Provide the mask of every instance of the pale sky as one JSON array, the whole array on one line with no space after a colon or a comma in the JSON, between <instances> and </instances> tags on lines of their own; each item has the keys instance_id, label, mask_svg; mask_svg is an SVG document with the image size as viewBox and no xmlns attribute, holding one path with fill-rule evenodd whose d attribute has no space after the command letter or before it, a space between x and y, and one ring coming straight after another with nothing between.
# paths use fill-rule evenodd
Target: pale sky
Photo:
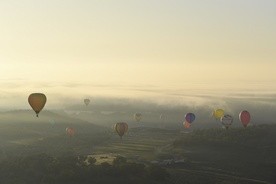
<instances>
[{"instance_id":1,"label":"pale sky","mask_svg":"<svg viewBox=\"0 0 276 184\"><path fill-rule=\"evenodd\" d=\"M191 92L203 90L227 90L267 92L276 93L276 0L270 0L135 0L46 0L0 0L0 98L23 96L33 91L39 91L51 94L68 96L75 95L135 96L143 97L150 90L154 89L156 93L167 91L187 90Z\"/></svg>"}]
</instances>

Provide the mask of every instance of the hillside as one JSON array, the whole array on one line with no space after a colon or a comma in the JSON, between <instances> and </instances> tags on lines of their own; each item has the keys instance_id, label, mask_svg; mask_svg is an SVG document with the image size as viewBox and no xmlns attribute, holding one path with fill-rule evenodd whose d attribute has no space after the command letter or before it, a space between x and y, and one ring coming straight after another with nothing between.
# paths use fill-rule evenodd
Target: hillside
<instances>
[{"instance_id":1,"label":"hillside","mask_svg":"<svg viewBox=\"0 0 276 184\"><path fill-rule=\"evenodd\" d=\"M84 146L78 142L83 141L89 143L89 141L98 140L94 137L98 137L107 136L103 134L106 130L106 128L81 120L64 115L60 115L49 111L42 111L39 118L37 118L32 111L22 110L16 111L0 112L0 137L1 149L3 155L8 153L15 154L38 152L54 152L56 153L69 150L71 145L79 145ZM72 138L70 147L68 144L69 137L67 136L65 131L67 127L73 127L76 132L75 136ZM67 146L66 150L62 150L61 146Z\"/></svg>"},{"instance_id":2,"label":"hillside","mask_svg":"<svg viewBox=\"0 0 276 184\"><path fill-rule=\"evenodd\" d=\"M178 154L184 157L189 161L190 165L186 166L180 167L183 171L188 169L191 175L186 177L196 177L200 174L202 179L208 181L211 175L218 180L221 180L222 176L233 178L232 182L237 183L241 182L250 183L249 179L254 180L261 182L268 183L276 181L275 175L276 171L276 125L260 125L246 128L235 128L227 130L215 129L198 130L193 132L194 133L180 135L174 142L170 150L173 154ZM191 172L192 171L200 171L198 172Z\"/></svg>"},{"instance_id":3,"label":"hillside","mask_svg":"<svg viewBox=\"0 0 276 184\"><path fill-rule=\"evenodd\" d=\"M110 128L106 128L63 114L55 113L48 111L41 113L40 118L36 118L32 111L12 111L0 113L0 139L1 144L0 151L0 161L8 165L10 160L23 157L31 158L41 154L48 155L54 158L59 157L64 158L73 156L82 157L90 156L99 159L96 163L103 163L108 160L112 163L108 155L121 155L130 161L147 166L154 164L166 169L170 175L168 183L176 184L185 183L217 183L221 184L234 183L273 183L276 179L274 175L276 172L276 125L270 124L253 126L246 128L231 128L227 130L221 128L199 129L188 130L178 129L168 129L143 126L143 124L139 124L135 127L130 127L128 131L121 141L118 135ZM69 126L76 128L76 135L70 138L66 134L64 129ZM109 176L106 176L107 181ZM112 177L112 180L117 180Z\"/></svg>"}]
</instances>

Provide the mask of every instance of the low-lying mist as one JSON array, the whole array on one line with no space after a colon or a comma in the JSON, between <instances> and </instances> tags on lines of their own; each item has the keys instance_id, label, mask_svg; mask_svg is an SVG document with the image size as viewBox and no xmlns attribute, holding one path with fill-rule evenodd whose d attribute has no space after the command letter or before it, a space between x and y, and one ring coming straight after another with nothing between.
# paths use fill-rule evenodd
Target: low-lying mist
<instances>
[{"instance_id":1,"label":"low-lying mist","mask_svg":"<svg viewBox=\"0 0 276 184\"><path fill-rule=\"evenodd\" d=\"M78 95L70 96L63 96L59 94L55 95L51 93L47 95L47 102L45 108L40 114L43 119L43 111L47 110L49 111L87 121L91 123L107 127L111 127L114 123L122 121L127 122L132 126L138 126L138 124L133 118L133 114L137 112L142 113L142 119L139 126L149 126L175 128L183 128L182 124L185 114L192 111L196 116L196 120L193 124L192 128L204 128L221 126L219 122L215 120L211 117L212 111L217 108L225 109L225 113L232 115L234 118L234 122L232 126L242 126L238 119L239 111L246 110L250 112L252 117L251 124L257 124L274 123L274 114L276 110L276 94L272 92L248 91L242 91L238 92L232 91L225 92L220 91L180 90L175 90L161 91L154 88L145 90L132 89L134 92L141 91L146 95L133 97L125 96L127 97L109 96ZM30 110L29 104L22 94L17 97L21 105L15 104L7 103L2 106L2 112L26 109ZM89 98L91 102L87 107L83 102L83 98ZM21 121L25 118L18 115L15 118ZM7 99L15 99L15 95L9 96L7 95ZM163 117L161 121L160 117L161 113Z\"/></svg>"},{"instance_id":2,"label":"low-lying mist","mask_svg":"<svg viewBox=\"0 0 276 184\"><path fill-rule=\"evenodd\" d=\"M133 118L133 114L137 112L142 113L143 117L141 123L145 126L149 125L158 126L163 123L172 126L182 126L185 114L189 112L195 113L196 119L192 126L195 128L204 128L220 125L217 121L212 118L212 111L217 108L221 108L225 110L225 113L232 115L234 118L233 126L241 126L238 117L239 113L243 110L247 110L251 113L252 119L252 124L274 123L274 113L276 109L276 96L273 94L264 94L260 95L250 94L231 94L223 96L203 95L187 96L189 95L177 96L172 96L169 98L162 97L141 99L137 98L95 98L91 97L91 103L87 106L83 105L81 99L78 104L70 104L65 106L64 110L67 114L72 115L78 118L84 119L90 122L99 123L104 125L120 121L126 121L135 124L135 120ZM160 119L161 114L163 115L164 119Z\"/></svg>"}]
</instances>

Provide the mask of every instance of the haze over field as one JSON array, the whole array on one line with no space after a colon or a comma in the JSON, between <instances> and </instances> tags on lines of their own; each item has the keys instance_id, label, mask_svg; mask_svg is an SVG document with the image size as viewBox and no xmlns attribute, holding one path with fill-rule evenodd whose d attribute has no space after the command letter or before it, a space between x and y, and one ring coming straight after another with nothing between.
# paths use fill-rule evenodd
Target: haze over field
<instances>
[{"instance_id":1,"label":"haze over field","mask_svg":"<svg viewBox=\"0 0 276 184\"><path fill-rule=\"evenodd\" d=\"M123 183L164 184L194 183L203 184L271 184L276 182L276 124L275 120L276 104L276 10L276 0L94 0L0 0L0 183L11 184L17 183L24 184L92 184Z\"/></svg>"},{"instance_id":2,"label":"haze over field","mask_svg":"<svg viewBox=\"0 0 276 184\"><path fill-rule=\"evenodd\" d=\"M60 108L76 103L85 97L98 98L113 98L140 99L149 100L160 104L201 106L199 105L217 106L221 104L228 106L236 101L258 105L267 105L266 109L275 108L276 75L274 75L276 52L276 33L275 12L276 2L272 0L218 1L214 0L208 1L158 1L154 0L128 1L121 0L115 1L46 1L25 0L0 1L0 23L2 28L0 32L0 71L1 109L27 108L26 98L31 92L38 91L47 94L49 99L48 108Z\"/></svg>"}]
</instances>

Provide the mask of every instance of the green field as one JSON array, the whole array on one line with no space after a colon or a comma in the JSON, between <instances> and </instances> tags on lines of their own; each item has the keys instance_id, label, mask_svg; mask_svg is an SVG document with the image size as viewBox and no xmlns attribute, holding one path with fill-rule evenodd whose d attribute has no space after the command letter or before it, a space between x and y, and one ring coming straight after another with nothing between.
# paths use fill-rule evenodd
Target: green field
<instances>
[{"instance_id":1,"label":"green field","mask_svg":"<svg viewBox=\"0 0 276 184\"><path fill-rule=\"evenodd\" d=\"M127 135L124 136L122 140L114 133L112 135L109 140L96 147L93 152L100 153L113 153L122 155L127 157L131 159L140 161L147 162L155 159L164 152L163 151L166 147L171 145L177 136L177 131L166 131L161 129L139 128L134 128L129 131Z\"/></svg>"}]
</instances>

